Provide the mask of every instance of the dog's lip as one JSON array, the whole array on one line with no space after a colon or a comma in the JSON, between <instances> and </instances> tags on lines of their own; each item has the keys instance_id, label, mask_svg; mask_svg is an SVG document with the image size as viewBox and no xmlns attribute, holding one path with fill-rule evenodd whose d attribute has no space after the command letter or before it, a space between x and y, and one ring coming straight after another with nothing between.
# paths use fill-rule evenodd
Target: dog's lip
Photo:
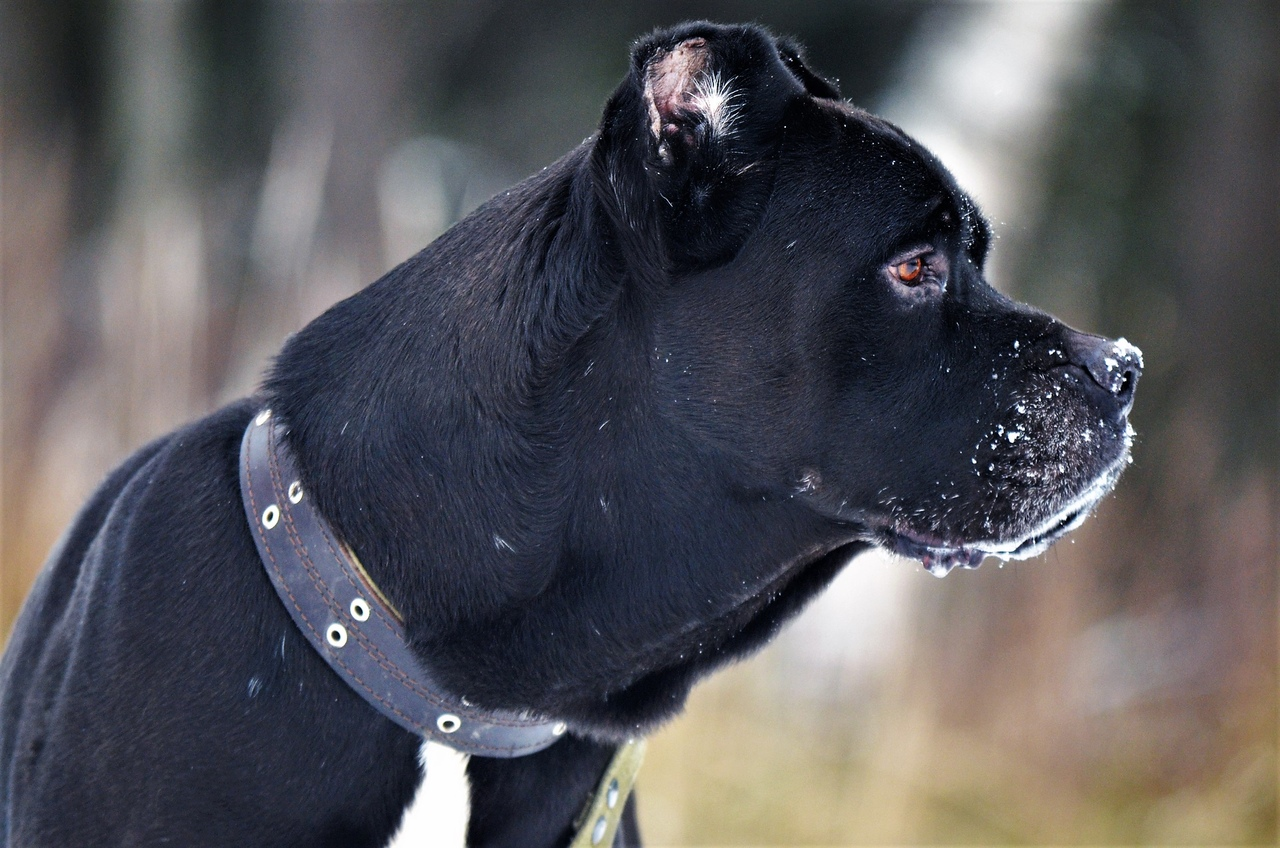
<instances>
[{"instance_id":1,"label":"dog's lip","mask_svg":"<svg viewBox=\"0 0 1280 848\"><path fill-rule=\"evenodd\" d=\"M900 527L888 530L887 548L905 557L919 560L931 574L942 578L955 567L977 569L988 555L1006 559L1026 559L1041 553L1055 541L1081 524L1088 515L1089 507L1083 506L1059 514L1052 523L1043 529L1009 542L990 540L971 542L948 541L934 535Z\"/></svg>"},{"instance_id":2,"label":"dog's lip","mask_svg":"<svg viewBox=\"0 0 1280 848\"><path fill-rule=\"evenodd\" d=\"M974 546L949 543L938 537L904 528L896 528L888 531L887 548L905 557L920 560L926 569L936 576L945 576L949 571L958 566L971 569L977 568L988 553Z\"/></svg>"},{"instance_id":3,"label":"dog's lip","mask_svg":"<svg viewBox=\"0 0 1280 848\"><path fill-rule=\"evenodd\" d=\"M1040 554L1060 538L1081 525L1096 504L1110 491L1127 459L1127 454L1101 473L1080 493L1063 507L1029 531L1007 540L993 539L966 541L951 539L898 524L885 528L882 543L886 548L906 557L920 560L926 569L936 576L943 577L957 566L970 569L977 569L988 555L1003 559L1026 559Z\"/></svg>"}]
</instances>

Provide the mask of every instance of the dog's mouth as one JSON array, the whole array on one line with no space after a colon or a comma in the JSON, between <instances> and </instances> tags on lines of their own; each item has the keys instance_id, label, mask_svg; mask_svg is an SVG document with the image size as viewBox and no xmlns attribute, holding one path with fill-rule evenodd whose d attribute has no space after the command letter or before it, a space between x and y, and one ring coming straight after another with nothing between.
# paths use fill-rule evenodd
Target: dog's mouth
<instances>
[{"instance_id":1,"label":"dog's mouth","mask_svg":"<svg viewBox=\"0 0 1280 848\"><path fill-rule=\"evenodd\" d=\"M1084 521L1093 508L1112 487L1118 478L1123 462L1119 462L1093 481L1089 486L1066 505L1028 531L1008 538L967 541L921 531L899 524L884 528L879 541L882 546L903 556L919 560L931 574L941 578L957 567L977 569L988 555L1005 560L1030 558L1041 553Z\"/></svg>"},{"instance_id":2,"label":"dog's mouth","mask_svg":"<svg viewBox=\"0 0 1280 848\"><path fill-rule=\"evenodd\" d=\"M969 544L949 542L939 537L902 528L887 531L885 547L903 556L919 560L932 575L943 577L956 567L977 569L988 555L1005 559L1025 559L1039 554L1083 522L1092 507L1091 503L1064 512L1046 528L1011 543L988 541Z\"/></svg>"}]
</instances>

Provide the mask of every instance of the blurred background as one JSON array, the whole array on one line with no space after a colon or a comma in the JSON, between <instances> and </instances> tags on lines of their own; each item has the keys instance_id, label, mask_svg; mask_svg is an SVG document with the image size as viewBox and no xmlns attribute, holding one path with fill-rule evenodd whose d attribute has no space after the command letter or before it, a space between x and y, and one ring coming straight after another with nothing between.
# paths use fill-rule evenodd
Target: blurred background
<instances>
[{"instance_id":1,"label":"blurred background","mask_svg":"<svg viewBox=\"0 0 1280 848\"><path fill-rule=\"evenodd\" d=\"M653 845L1277 844L1277 600L1280 361L1280 3L1161 2L953 4L914 2L707 2L442 0L418 3L5 1L0 10L0 631L6 632L48 549L102 475L142 442L251 390L286 334L401 261L491 194L548 163L593 131L604 101L625 72L630 41L655 27L694 17L757 21L799 38L850 99L892 118L936 150L990 214L998 234L990 276L1000 289L1054 311L1074 326L1134 341L1147 355L1136 410L1136 462L1093 520L1042 558L934 579L913 562L873 554L853 561L828 594L766 652L702 685L685 716L654 738L638 796L642 822Z\"/></svg>"}]
</instances>

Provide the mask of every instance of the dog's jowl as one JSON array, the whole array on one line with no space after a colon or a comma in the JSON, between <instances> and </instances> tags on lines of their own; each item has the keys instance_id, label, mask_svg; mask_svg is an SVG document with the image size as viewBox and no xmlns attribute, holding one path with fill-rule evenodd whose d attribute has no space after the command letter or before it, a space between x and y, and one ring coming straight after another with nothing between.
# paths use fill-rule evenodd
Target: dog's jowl
<instances>
[{"instance_id":1,"label":"dog's jowl","mask_svg":"<svg viewBox=\"0 0 1280 848\"><path fill-rule=\"evenodd\" d=\"M417 754L425 739L469 753L469 845L550 848L581 838L639 844L628 779L613 755L676 714L697 679L764 644L859 551L875 544L919 560L933 572L1038 553L1081 522L1125 467L1132 435L1127 420L1142 362L1134 346L1079 332L995 292L982 277L992 233L979 211L932 155L897 128L846 103L793 46L756 27L691 24L643 39L595 134L544 171L493 199L413 258L302 329L283 346L259 393L142 448L103 483L51 557L16 626L3 661L0 766L5 845L385 846L423 779Z\"/></svg>"}]
</instances>

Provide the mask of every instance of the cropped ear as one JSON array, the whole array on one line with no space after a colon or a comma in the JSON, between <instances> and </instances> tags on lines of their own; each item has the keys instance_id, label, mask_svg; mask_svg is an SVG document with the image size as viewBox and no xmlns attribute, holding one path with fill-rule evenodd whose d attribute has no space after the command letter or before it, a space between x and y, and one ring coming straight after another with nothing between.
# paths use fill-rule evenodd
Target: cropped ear
<instances>
[{"instance_id":1,"label":"cropped ear","mask_svg":"<svg viewBox=\"0 0 1280 848\"><path fill-rule=\"evenodd\" d=\"M813 71L807 64L802 46L791 40L784 38L778 41L779 54L784 64L802 83L808 93L816 97L827 99L841 99L841 93L835 81L827 79Z\"/></svg>"},{"instance_id":2,"label":"cropped ear","mask_svg":"<svg viewBox=\"0 0 1280 848\"><path fill-rule=\"evenodd\" d=\"M661 257L667 271L704 267L731 259L761 215L771 190L777 152L784 130L783 113L794 98L808 95L804 81L789 67L776 39L762 28L698 23L656 33L635 46L630 73L607 106L595 152L600 184L620 226L645 243L635 245L642 254Z\"/></svg>"}]
</instances>

